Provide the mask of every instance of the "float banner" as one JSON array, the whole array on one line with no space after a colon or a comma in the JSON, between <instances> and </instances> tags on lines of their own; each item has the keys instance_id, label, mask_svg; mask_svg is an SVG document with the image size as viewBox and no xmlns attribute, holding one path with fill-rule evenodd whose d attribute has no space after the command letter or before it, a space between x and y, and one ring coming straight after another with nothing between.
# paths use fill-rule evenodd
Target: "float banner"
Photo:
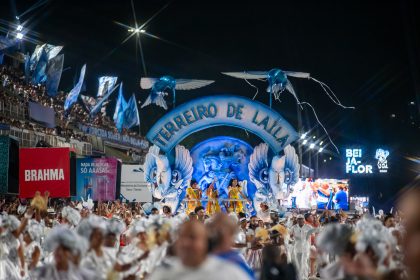
<instances>
[{"instance_id":1,"label":"float banner","mask_svg":"<svg viewBox=\"0 0 420 280\"><path fill-rule=\"evenodd\" d=\"M8 183L9 163L9 137L7 136L0 136L0 193L3 194L8 192Z\"/></svg>"},{"instance_id":2,"label":"float banner","mask_svg":"<svg viewBox=\"0 0 420 280\"><path fill-rule=\"evenodd\" d=\"M96 201L100 200L105 201L116 200L117 171L117 159L113 158L84 158L76 160L76 192L77 200L81 200L82 196L85 200L89 197Z\"/></svg>"},{"instance_id":3,"label":"float banner","mask_svg":"<svg viewBox=\"0 0 420 280\"><path fill-rule=\"evenodd\" d=\"M203 98L199 98L183 104L177 107L160 119L150 130L146 136L152 143L160 147L160 149L167 153L181 141L189 135L198 131L217 126L231 126L241 128L251 132L255 134L268 144L275 153L282 151L284 147L298 138L298 134L290 124L277 112L263 104L240 96L221 95L219 96L208 96Z\"/></svg>"},{"instance_id":4,"label":"float banner","mask_svg":"<svg viewBox=\"0 0 420 280\"><path fill-rule=\"evenodd\" d=\"M34 196L36 191L40 191L42 195L46 191L50 191L50 197L70 197L70 152L69 148L21 148L19 154L19 196L23 198L30 198Z\"/></svg>"},{"instance_id":5,"label":"float banner","mask_svg":"<svg viewBox=\"0 0 420 280\"><path fill-rule=\"evenodd\" d=\"M144 177L144 169L143 165L122 165L121 178L121 197L123 200L127 200L131 202L152 202L152 194L149 190L148 185Z\"/></svg>"},{"instance_id":6,"label":"float banner","mask_svg":"<svg viewBox=\"0 0 420 280\"><path fill-rule=\"evenodd\" d=\"M56 126L55 121L55 112L53 108L48 107L38 104L39 103L29 101L29 117L34 120L38 122L42 125L49 128L53 128Z\"/></svg>"}]
</instances>

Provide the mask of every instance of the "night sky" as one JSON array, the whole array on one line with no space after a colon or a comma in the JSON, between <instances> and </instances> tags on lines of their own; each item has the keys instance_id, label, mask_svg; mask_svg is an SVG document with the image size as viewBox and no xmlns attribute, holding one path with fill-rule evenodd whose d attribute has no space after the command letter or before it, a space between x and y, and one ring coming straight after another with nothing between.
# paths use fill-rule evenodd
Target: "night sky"
<instances>
[{"instance_id":1,"label":"night sky","mask_svg":"<svg viewBox=\"0 0 420 280\"><path fill-rule=\"evenodd\" d=\"M386 196L380 202L386 203L391 194L420 174L405 160L404 156L420 156L419 97L415 98L420 82L419 67L419 8L415 0L387 1L217 1L154 0L150 1L134 1L137 23L142 24L169 2L168 6L145 27L146 32L165 39L159 40L142 35L141 39L148 77L170 75L176 78L215 79L214 84L199 90L178 92L177 103L182 103L195 97L223 93L234 93L252 98L256 91L242 80L227 77L219 73L230 71L282 69L308 72L331 87L345 105L355 106L357 110L344 110L333 104L318 85L311 81L290 78L300 98L313 104L321 120L340 149L350 146L358 145L373 149L378 146L386 146L394 153L392 174L378 181L373 178L355 178L354 181L379 196ZM65 66L72 68L63 73L60 89L71 90L74 77L87 62L87 95L96 95L98 77L104 74L117 75L123 81L126 97L134 92L143 103L149 92L139 88L139 80L144 73L134 37L121 46L121 42L129 35L127 29L117 25L115 21L134 26L134 21L130 0L90 0L54 1L4 0L1 5L0 19L12 22L14 17L24 12L35 3L47 2L38 8L25 14L21 19L30 30L37 32L39 41L64 46ZM320 176L342 176L343 156L327 152L320 156ZM296 105L290 94L283 93L282 102L276 102L274 106L293 126L297 127ZM140 111L142 133L146 134L149 127L166 112L155 106L148 106ZM301 131L308 131L327 142L311 111L306 108L302 114L303 121ZM268 104L265 82L255 81L260 90L256 100ZM229 129L242 138L248 138L241 130ZM25 43L24 47L31 53L36 45ZM258 143L258 139L250 135L248 142ZM304 164L309 159L304 149ZM333 149L330 145L326 148L333 153Z\"/></svg>"}]
</instances>

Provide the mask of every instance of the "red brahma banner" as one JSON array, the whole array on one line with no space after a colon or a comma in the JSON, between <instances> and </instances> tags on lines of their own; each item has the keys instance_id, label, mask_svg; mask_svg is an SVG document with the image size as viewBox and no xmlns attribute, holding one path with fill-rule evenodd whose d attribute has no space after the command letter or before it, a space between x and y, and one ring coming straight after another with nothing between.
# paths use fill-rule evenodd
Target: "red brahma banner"
<instances>
[{"instance_id":1,"label":"red brahma banner","mask_svg":"<svg viewBox=\"0 0 420 280\"><path fill-rule=\"evenodd\" d=\"M42 194L46 191L50 192L50 197L70 197L70 152L69 148L21 148L19 152L19 196L23 198L33 198L37 190Z\"/></svg>"}]
</instances>

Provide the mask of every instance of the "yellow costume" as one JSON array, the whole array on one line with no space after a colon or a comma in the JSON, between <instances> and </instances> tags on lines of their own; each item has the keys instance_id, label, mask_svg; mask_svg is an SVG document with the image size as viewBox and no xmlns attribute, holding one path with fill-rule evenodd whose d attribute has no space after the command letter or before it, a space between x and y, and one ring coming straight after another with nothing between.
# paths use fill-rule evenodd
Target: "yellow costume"
<instances>
[{"instance_id":1,"label":"yellow costume","mask_svg":"<svg viewBox=\"0 0 420 280\"><path fill-rule=\"evenodd\" d=\"M187 206L187 214L194 212L195 208L199 206L201 206L201 199L202 193L200 189L197 189L191 187L191 186L186 189L186 196L188 200L192 200L193 201L188 201Z\"/></svg>"},{"instance_id":2,"label":"yellow costume","mask_svg":"<svg viewBox=\"0 0 420 280\"><path fill-rule=\"evenodd\" d=\"M228 191L229 189L229 199L234 199L238 200L243 198L241 196L242 194L242 190L241 186L238 185L234 187L230 186L229 185ZM229 208L231 212L237 212L235 213L243 212L243 205L241 201L230 201L229 204Z\"/></svg>"},{"instance_id":3,"label":"yellow costume","mask_svg":"<svg viewBox=\"0 0 420 280\"><path fill-rule=\"evenodd\" d=\"M210 188L209 187L206 191L206 194L208 198L208 201L206 209L206 214L208 214L210 216L216 213L222 212L221 211L220 206L218 200L218 194L217 190Z\"/></svg>"}]
</instances>

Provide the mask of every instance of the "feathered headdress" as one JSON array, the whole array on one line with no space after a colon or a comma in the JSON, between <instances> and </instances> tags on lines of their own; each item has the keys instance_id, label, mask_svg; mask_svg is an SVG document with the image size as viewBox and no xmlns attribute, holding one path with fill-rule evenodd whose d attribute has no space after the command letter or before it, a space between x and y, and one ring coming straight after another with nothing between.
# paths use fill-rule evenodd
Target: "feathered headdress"
<instances>
[{"instance_id":1,"label":"feathered headdress","mask_svg":"<svg viewBox=\"0 0 420 280\"><path fill-rule=\"evenodd\" d=\"M41 211L46 211L47 209L49 193L48 191L44 192L44 196L42 197L39 191L36 191L35 195L31 202L31 206L35 209L37 209Z\"/></svg>"}]
</instances>

